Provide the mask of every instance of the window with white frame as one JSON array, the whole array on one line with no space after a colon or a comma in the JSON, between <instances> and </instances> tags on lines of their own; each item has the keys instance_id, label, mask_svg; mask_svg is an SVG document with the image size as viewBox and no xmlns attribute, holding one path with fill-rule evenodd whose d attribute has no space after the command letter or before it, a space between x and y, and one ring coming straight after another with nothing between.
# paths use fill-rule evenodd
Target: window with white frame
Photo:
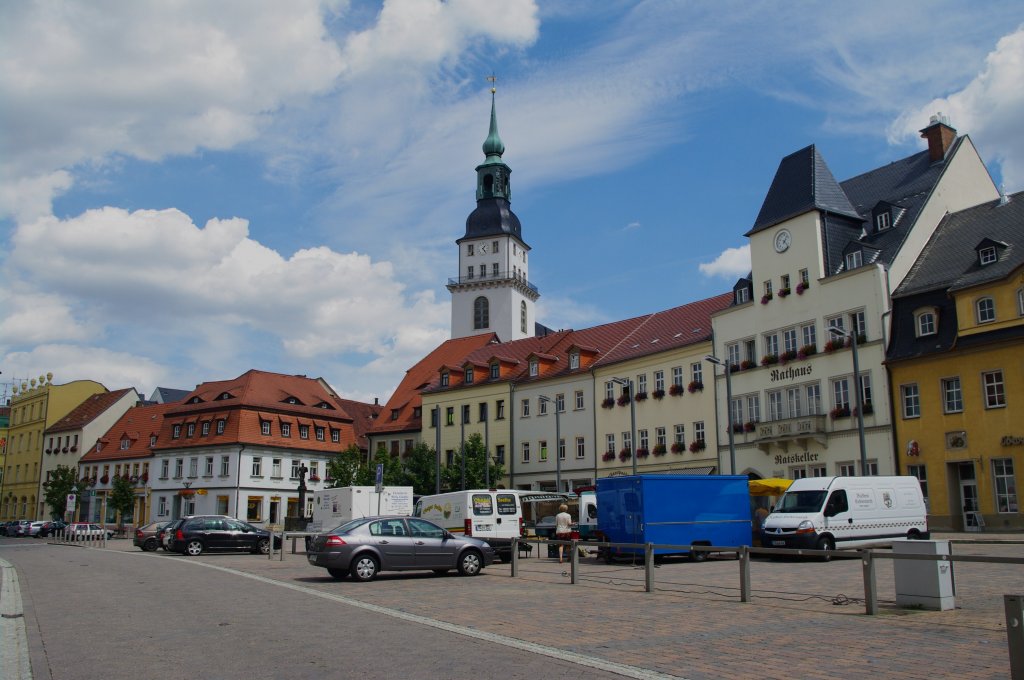
<instances>
[{"instance_id":1,"label":"window with white frame","mask_svg":"<svg viewBox=\"0 0 1024 680\"><path fill-rule=\"evenodd\" d=\"M746 406L748 422L753 422L755 423L760 421L760 416L759 395L755 393L756 394L747 395L746 400Z\"/></svg>"},{"instance_id":2,"label":"window with white frame","mask_svg":"<svg viewBox=\"0 0 1024 680\"><path fill-rule=\"evenodd\" d=\"M256 477L262 477L262 457L253 457L252 462L251 472L251 476Z\"/></svg>"},{"instance_id":3,"label":"window with white frame","mask_svg":"<svg viewBox=\"0 0 1024 680\"><path fill-rule=\"evenodd\" d=\"M816 327L814 323L801 325L802 342L803 346L808 346L816 348Z\"/></svg>"},{"instance_id":4,"label":"window with white frame","mask_svg":"<svg viewBox=\"0 0 1024 680\"><path fill-rule=\"evenodd\" d=\"M610 434L606 434L606 452L612 453L612 454L616 453L615 435L612 433L608 433Z\"/></svg>"},{"instance_id":5,"label":"window with white frame","mask_svg":"<svg viewBox=\"0 0 1024 680\"><path fill-rule=\"evenodd\" d=\"M536 359L531 359L529 363L529 375L532 377L536 377L539 373L539 361Z\"/></svg>"},{"instance_id":6,"label":"window with white frame","mask_svg":"<svg viewBox=\"0 0 1024 680\"><path fill-rule=\"evenodd\" d=\"M692 362L691 365L691 380L698 384L703 384L703 362Z\"/></svg>"},{"instance_id":7,"label":"window with white frame","mask_svg":"<svg viewBox=\"0 0 1024 680\"><path fill-rule=\"evenodd\" d=\"M298 479L299 477L301 465L301 460L295 459L291 459L290 472L290 479Z\"/></svg>"},{"instance_id":8,"label":"window with white frame","mask_svg":"<svg viewBox=\"0 0 1024 680\"><path fill-rule=\"evenodd\" d=\"M891 226L891 217L889 211L884 211L876 214L876 230L881 231L887 229Z\"/></svg>"},{"instance_id":9,"label":"window with white frame","mask_svg":"<svg viewBox=\"0 0 1024 680\"><path fill-rule=\"evenodd\" d=\"M936 316L934 310L929 309L919 312L916 317L916 333L917 337L932 335L936 333Z\"/></svg>"},{"instance_id":10,"label":"window with white frame","mask_svg":"<svg viewBox=\"0 0 1024 680\"><path fill-rule=\"evenodd\" d=\"M657 427L655 431L656 441L656 445L661 446L667 446L667 442L666 427Z\"/></svg>"},{"instance_id":11,"label":"window with white frame","mask_svg":"<svg viewBox=\"0 0 1024 680\"><path fill-rule=\"evenodd\" d=\"M169 459L165 459L161 461L161 470L160 479L167 479L169 476L169 463L170 463Z\"/></svg>"},{"instance_id":12,"label":"window with white frame","mask_svg":"<svg viewBox=\"0 0 1024 680\"><path fill-rule=\"evenodd\" d=\"M649 435L647 429L639 429L638 432L638 449L649 450Z\"/></svg>"},{"instance_id":13,"label":"window with white frame","mask_svg":"<svg viewBox=\"0 0 1024 680\"><path fill-rule=\"evenodd\" d=\"M556 394L555 401L555 408L556 412L561 413L565 413L565 398L564 394Z\"/></svg>"},{"instance_id":14,"label":"window with white frame","mask_svg":"<svg viewBox=\"0 0 1024 680\"><path fill-rule=\"evenodd\" d=\"M1005 407L1006 401L1003 374L1002 370L989 371L982 374L986 403L985 401L986 408L992 408Z\"/></svg>"},{"instance_id":15,"label":"window with white frame","mask_svg":"<svg viewBox=\"0 0 1024 680\"><path fill-rule=\"evenodd\" d=\"M866 462L866 468L863 476L879 476L879 470L878 461L875 459L868 459Z\"/></svg>"},{"instance_id":16,"label":"window with white frame","mask_svg":"<svg viewBox=\"0 0 1024 680\"><path fill-rule=\"evenodd\" d=\"M778 336L774 332L772 333L764 334L763 338L764 342L765 354L767 356L778 356L779 352Z\"/></svg>"},{"instance_id":17,"label":"window with white frame","mask_svg":"<svg viewBox=\"0 0 1024 680\"><path fill-rule=\"evenodd\" d=\"M529 463L531 454L530 447L530 442L522 442L522 463Z\"/></svg>"},{"instance_id":18,"label":"window with white frame","mask_svg":"<svg viewBox=\"0 0 1024 680\"><path fill-rule=\"evenodd\" d=\"M194 478L198 477L198 458L194 457L190 459L189 466L189 477Z\"/></svg>"},{"instance_id":19,"label":"window with white frame","mask_svg":"<svg viewBox=\"0 0 1024 680\"><path fill-rule=\"evenodd\" d=\"M803 390L799 387L786 388L786 404L788 412L788 417L792 418L796 418L803 415L802 402L801 398Z\"/></svg>"},{"instance_id":20,"label":"window with white frame","mask_svg":"<svg viewBox=\"0 0 1024 680\"><path fill-rule=\"evenodd\" d=\"M576 390L574 394L575 398L575 409L580 410L584 409L584 394L583 390Z\"/></svg>"},{"instance_id":21,"label":"window with white frame","mask_svg":"<svg viewBox=\"0 0 1024 680\"><path fill-rule=\"evenodd\" d=\"M271 423L266 420L261 420L261 433L266 436L271 434Z\"/></svg>"},{"instance_id":22,"label":"window with white frame","mask_svg":"<svg viewBox=\"0 0 1024 680\"><path fill-rule=\"evenodd\" d=\"M490 379L497 380L500 376L500 364L497 362L490 364Z\"/></svg>"},{"instance_id":23,"label":"window with white frame","mask_svg":"<svg viewBox=\"0 0 1024 680\"><path fill-rule=\"evenodd\" d=\"M766 280L763 284L763 289L764 295L770 297L773 293L773 288L771 280Z\"/></svg>"},{"instance_id":24,"label":"window with white frame","mask_svg":"<svg viewBox=\"0 0 1024 680\"><path fill-rule=\"evenodd\" d=\"M735 426L744 423L743 414L744 397L734 397L730 403L730 422Z\"/></svg>"},{"instance_id":25,"label":"window with white frame","mask_svg":"<svg viewBox=\"0 0 1024 680\"><path fill-rule=\"evenodd\" d=\"M570 370L575 370L579 368L580 364L579 360L580 356L578 352L573 352L569 354L569 364Z\"/></svg>"},{"instance_id":26,"label":"window with white frame","mask_svg":"<svg viewBox=\"0 0 1024 680\"><path fill-rule=\"evenodd\" d=\"M647 393L647 377L646 373L642 373L637 375L636 384L637 393Z\"/></svg>"},{"instance_id":27,"label":"window with white frame","mask_svg":"<svg viewBox=\"0 0 1024 680\"><path fill-rule=\"evenodd\" d=\"M996 512L1001 513L1018 513L1018 508L1016 493L1016 485L1013 467L1013 461L1010 457L992 460L995 488Z\"/></svg>"},{"instance_id":28,"label":"window with white frame","mask_svg":"<svg viewBox=\"0 0 1024 680\"><path fill-rule=\"evenodd\" d=\"M983 297L976 302L977 320L978 323L986 323L995 321L995 310L993 297Z\"/></svg>"},{"instance_id":29,"label":"window with white frame","mask_svg":"<svg viewBox=\"0 0 1024 680\"><path fill-rule=\"evenodd\" d=\"M340 443L340 430L332 428L331 431L331 439L333 443Z\"/></svg>"},{"instance_id":30,"label":"window with white frame","mask_svg":"<svg viewBox=\"0 0 1024 680\"><path fill-rule=\"evenodd\" d=\"M848 253L845 258L846 269L850 270L858 268L863 265L863 256L862 251L856 249L855 251Z\"/></svg>"},{"instance_id":31,"label":"window with white frame","mask_svg":"<svg viewBox=\"0 0 1024 680\"><path fill-rule=\"evenodd\" d=\"M995 247L986 247L979 250L979 259L980 265L985 266L993 263L997 261L997 253Z\"/></svg>"},{"instance_id":32,"label":"window with white frame","mask_svg":"<svg viewBox=\"0 0 1024 680\"><path fill-rule=\"evenodd\" d=\"M611 381L606 381L605 386L605 400L614 400L614 383Z\"/></svg>"},{"instance_id":33,"label":"window with white frame","mask_svg":"<svg viewBox=\"0 0 1024 680\"><path fill-rule=\"evenodd\" d=\"M214 473L214 457L212 456L205 457L204 472L204 476L211 477Z\"/></svg>"},{"instance_id":34,"label":"window with white frame","mask_svg":"<svg viewBox=\"0 0 1024 680\"><path fill-rule=\"evenodd\" d=\"M820 383L812 383L805 386L806 406L808 415L818 415L822 413L820 387Z\"/></svg>"},{"instance_id":35,"label":"window with white frame","mask_svg":"<svg viewBox=\"0 0 1024 680\"><path fill-rule=\"evenodd\" d=\"M853 462L842 462L837 464L837 470L838 476L856 476L856 468Z\"/></svg>"},{"instance_id":36,"label":"window with white frame","mask_svg":"<svg viewBox=\"0 0 1024 680\"><path fill-rule=\"evenodd\" d=\"M544 398L538 398L538 414L541 416L547 415L547 410L548 400Z\"/></svg>"},{"instance_id":37,"label":"window with white frame","mask_svg":"<svg viewBox=\"0 0 1024 680\"><path fill-rule=\"evenodd\" d=\"M833 401L833 407L837 409L850 409L849 388L848 379L844 377L832 381Z\"/></svg>"},{"instance_id":38,"label":"window with white frame","mask_svg":"<svg viewBox=\"0 0 1024 680\"><path fill-rule=\"evenodd\" d=\"M701 442L705 441L705 426L704 421L695 421L693 429L694 435L694 439Z\"/></svg>"},{"instance_id":39,"label":"window with white frame","mask_svg":"<svg viewBox=\"0 0 1024 680\"><path fill-rule=\"evenodd\" d=\"M683 369L680 365L672 368L672 375L673 385L680 386L680 388L683 384Z\"/></svg>"},{"instance_id":40,"label":"window with white frame","mask_svg":"<svg viewBox=\"0 0 1024 680\"><path fill-rule=\"evenodd\" d=\"M859 336L858 341L861 337L866 339L867 333L865 312L862 310L852 314L853 328L854 332Z\"/></svg>"},{"instance_id":41,"label":"window with white frame","mask_svg":"<svg viewBox=\"0 0 1024 680\"><path fill-rule=\"evenodd\" d=\"M176 439L180 437L181 432L181 428L180 424L175 424L172 428L172 438Z\"/></svg>"},{"instance_id":42,"label":"window with white frame","mask_svg":"<svg viewBox=\"0 0 1024 680\"><path fill-rule=\"evenodd\" d=\"M218 435L224 433L226 425L226 419L219 419L217 422L217 426L216 431Z\"/></svg>"},{"instance_id":43,"label":"window with white frame","mask_svg":"<svg viewBox=\"0 0 1024 680\"><path fill-rule=\"evenodd\" d=\"M309 425L301 424L299 426L299 433L300 439L305 439L303 440L309 439Z\"/></svg>"},{"instance_id":44,"label":"window with white frame","mask_svg":"<svg viewBox=\"0 0 1024 680\"><path fill-rule=\"evenodd\" d=\"M175 473L174 477L177 479L181 479L184 475L184 458L177 458L175 461Z\"/></svg>"},{"instance_id":45,"label":"window with white frame","mask_svg":"<svg viewBox=\"0 0 1024 680\"><path fill-rule=\"evenodd\" d=\"M316 440L321 441L325 441L325 428L321 426L315 426L315 434Z\"/></svg>"},{"instance_id":46,"label":"window with white frame","mask_svg":"<svg viewBox=\"0 0 1024 680\"><path fill-rule=\"evenodd\" d=\"M158 507L157 516L165 516L169 515L168 510L167 498L164 496L160 496L158 500Z\"/></svg>"},{"instance_id":47,"label":"window with white frame","mask_svg":"<svg viewBox=\"0 0 1024 680\"><path fill-rule=\"evenodd\" d=\"M735 342L726 345L727 360L731 367L739 367L741 362L741 352L739 343Z\"/></svg>"},{"instance_id":48,"label":"window with white frame","mask_svg":"<svg viewBox=\"0 0 1024 680\"><path fill-rule=\"evenodd\" d=\"M920 465L907 465L907 475L916 477L918 479L926 507L928 507L928 486L926 466L922 464Z\"/></svg>"},{"instance_id":49,"label":"window with white frame","mask_svg":"<svg viewBox=\"0 0 1024 680\"><path fill-rule=\"evenodd\" d=\"M784 349L787 352L795 353L798 351L797 336L797 328L788 328L783 331Z\"/></svg>"},{"instance_id":50,"label":"window with white frame","mask_svg":"<svg viewBox=\"0 0 1024 680\"><path fill-rule=\"evenodd\" d=\"M735 294L735 301L737 305L744 304L750 300L750 293L748 288L744 285L736 289Z\"/></svg>"},{"instance_id":51,"label":"window with white frame","mask_svg":"<svg viewBox=\"0 0 1024 680\"><path fill-rule=\"evenodd\" d=\"M654 372L654 389L657 391L661 391L663 392L665 388L664 371L659 370Z\"/></svg>"},{"instance_id":52,"label":"window with white frame","mask_svg":"<svg viewBox=\"0 0 1024 680\"><path fill-rule=\"evenodd\" d=\"M195 423L189 423L187 426L187 432L186 436L188 437L192 437L194 436L195 428Z\"/></svg>"},{"instance_id":53,"label":"window with white frame","mask_svg":"<svg viewBox=\"0 0 1024 680\"><path fill-rule=\"evenodd\" d=\"M900 389L901 393L902 413L904 419L917 418L921 416L920 405L920 398L919 387L915 382L910 384L901 385Z\"/></svg>"},{"instance_id":54,"label":"window with white frame","mask_svg":"<svg viewBox=\"0 0 1024 680\"><path fill-rule=\"evenodd\" d=\"M271 476L275 478L282 478L282 459L278 458L272 458L272 465Z\"/></svg>"},{"instance_id":55,"label":"window with white frame","mask_svg":"<svg viewBox=\"0 0 1024 680\"><path fill-rule=\"evenodd\" d=\"M221 456L221 467L220 474L223 476L229 476L230 472L230 456Z\"/></svg>"},{"instance_id":56,"label":"window with white frame","mask_svg":"<svg viewBox=\"0 0 1024 680\"><path fill-rule=\"evenodd\" d=\"M944 413L957 413L963 411L963 402L961 384L959 377L953 377L941 380L943 397Z\"/></svg>"},{"instance_id":57,"label":"window with white frame","mask_svg":"<svg viewBox=\"0 0 1024 680\"><path fill-rule=\"evenodd\" d=\"M632 433L628 431L622 433L623 448L628 451L632 451Z\"/></svg>"},{"instance_id":58,"label":"window with white frame","mask_svg":"<svg viewBox=\"0 0 1024 680\"><path fill-rule=\"evenodd\" d=\"M685 426L682 424L675 424L674 427L674 443L681 446L685 445Z\"/></svg>"},{"instance_id":59,"label":"window with white frame","mask_svg":"<svg viewBox=\"0 0 1024 680\"><path fill-rule=\"evenodd\" d=\"M201 428L201 432L203 436L209 435L210 431L210 421L203 421Z\"/></svg>"},{"instance_id":60,"label":"window with white frame","mask_svg":"<svg viewBox=\"0 0 1024 680\"><path fill-rule=\"evenodd\" d=\"M576 459L583 459L585 456L585 439L581 436L577 436L575 439Z\"/></svg>"},{"instance_id":61,"label":"window with white frame","mask_svg":"<svg viewBox=\"0 0 1024 680\"><path fill-rule=\"evenodd\" d=\"M835 328L840 331L845 330L845 325L844 318L841 314L833 317L826 319L826 325L828 329Z\"/></svg>"},{"instance_id":62,"label":"window with white frame","mask_svg":"<svg viewBox=\"0 0 1024 680\"><path fill-rule=\"evenodd\" d=\"M530 417L530 399L523 399L521 402L521 417Z\"/></svg>"},{"instance_id":63,"label":"window with white frame","mask_svg":"<svg viewBox=\"0 0 1024 680\"><path fill-rule=\"evenodd\" d=\"M866 409L869 407L873 408L873 395L870 374L865 372L860 374L861 400Z\"/></svg>"},{"instance_id":64,"label":"window with white frame","mask_svg":"<svg viewBox=\"0 0 1024 680\"><path fill-rule=\"evenodd\" d=\"M784 419L783 400L783 395L781 390L776 390L772 391L768 391L766 394L768 400L769 414L769 421L775 421Z\"/></svg>"},{"instance_id":65,"label":"window with white frame","mask_svg":"<svg viewBox=\"0 0 1024 680\"><path fill-rule=\"evenodd\" d=\"M558 441L558 447L557 453L559 460L565 460L566 456L566 444L564 438L560 438Z\"/></svg>"}]
</instances>

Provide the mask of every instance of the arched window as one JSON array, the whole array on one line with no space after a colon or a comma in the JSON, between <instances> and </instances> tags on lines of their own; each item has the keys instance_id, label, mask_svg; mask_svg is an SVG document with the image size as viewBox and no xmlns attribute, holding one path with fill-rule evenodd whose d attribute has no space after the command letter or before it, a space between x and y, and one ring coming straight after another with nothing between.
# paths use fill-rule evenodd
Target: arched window
<instances>
[{"instance_id":1,"label":"arched window","mask_svg":"<svg viewBox=\"0 0 1024 680\"><path fill-rule=\"evenodd\" d=\"M976 304L977 318L977 323L987 323L995 320L994 300L990 297L983 297L978 300Z\"/></svg>"},{"instance_id":2,"label":"arched window","mask_svg":"<svg viewBox=\"0 0 1024 680\"><path fill-rule=\"evenodd\" d=\"M492 193L493 185L493 176L490 174L486 174L483 179L483 186L485 194L489 194Z\"/></svg>"},{"instance_id":3,"label":"arched window","mask_svg":"<svg viewBox=\"0 0 1024 680\"><path fill-rule=\"evenodd\" d=\"M474 329L484 329L489 328L489 303L486 297L480 295L474 302Z\"/></svg>"},{"instance_id":4,"label":"arched window","mask_svg":"<svg viewBox=\"0 0 1024 680\"><path fill-rule=\"evenodd\" d=\"M521 332L525 334L527 331L527 306L524 300L521 303Z\"/></svg>"},{"instance_id":5,"label":"arched window","mask_svg":"<svg viewBox=\"0 0 1024 680\"><path fill-rule=\"evenodd\" d=\"M935 308L927 308L915 311L916 331L916 336L919 337L930 335L934 335L937 331L937 316Z\"/></svg>"}]
</instances>

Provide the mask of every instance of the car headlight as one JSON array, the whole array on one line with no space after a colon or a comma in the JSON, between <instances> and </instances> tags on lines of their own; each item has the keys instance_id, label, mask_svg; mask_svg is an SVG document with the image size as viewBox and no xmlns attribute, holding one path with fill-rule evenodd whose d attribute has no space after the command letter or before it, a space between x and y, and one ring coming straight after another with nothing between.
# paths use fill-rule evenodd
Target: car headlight
<instances>
[{"instance_id":1,"label":"car headlight","mask_svg":"<svg viewBox=\"0 0 1024 680\"><path fill-rule=\"evenodd\" d=\"M803 520L798 526L796 530L796 534L814 533L815 529L812 521L808 520Z\"/></svg>"}]
</instances>

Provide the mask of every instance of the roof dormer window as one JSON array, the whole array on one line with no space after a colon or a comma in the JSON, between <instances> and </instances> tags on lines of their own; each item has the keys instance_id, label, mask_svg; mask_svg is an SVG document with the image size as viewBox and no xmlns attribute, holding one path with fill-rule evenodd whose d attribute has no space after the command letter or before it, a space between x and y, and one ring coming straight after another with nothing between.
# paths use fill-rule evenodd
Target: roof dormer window
<instances>
[{"instance_id":1,"label":"roof dormer window","mask_svg":"<svg viewBox=\"0 0 1024 680\"><path fill-rule=\"evenodd\" d=\"M195 396L190 399L187 403L192 404L201 403L202 399L198 396Z\"/></svg>"},{"instance_id":2,"label":"roof dormer window","mask_svg":"<svg viewBox=\"0 0 1024 680\"><path fill-rule=\"evenodd\" d=\"M529 365L529 375L532 377L536 377L539 373L539 361L535 358L530 360Z\"/></svg>"},{"instance_id":3,"label":"roof dormer window","mask_svg":"<svg viewBox=\"0 0 1024 680\"><path fill-rule=\"evenodd\" d=\"M915 333L916 337L922 337L936 334L937 330L937 309L930 307L916 311L914 315L915 321Z\"/></svg>"},{"instance_id":4,"label":"roof dormer window","mask_svg":"<svg viewBox=\"0 0 1024 680\"><path fill-rule=\"evenodd\" d=\"M129 438L126 437L121 439L120 446L121 450L127 450L131 447L130 446L131 443Z\"/></svg>"},{"instance_id":5,"label":"roof dormer window","mask_svg":"<svg viewBox=\"0 0 1024 680\"><path fill-rule=\"evenodd\" d=\"M473 383L474 379L474 370L472 366L468 366L465 370L464 377L465 384L469 385Z\"/></svg>"},{"instance_id":6,"label":"roof dormer window","mask_svg":"<svg viewBox=\"0 0 1024 680\"><path fill-rule=\"evenodd\" d=\"M500 366L498 362L493 362L495 363L490 364L490 377L493 381L499 379L500 375Z\"/></svg>"},{"instance_id":7,"label":"roof dormer window","mask_svg":"<svg viewBox=\"0 0 1024 680\"><path fill-rule=\"evenodd\" d=\"M441 372L440 378L442 387L448 387L450 383L450 375L448 371Z\"/></svg>"},{"instance_id":8,"label":"roof dormer window","mask_svg":"<svg viewBox=\"0 0 1024 680\"><path fill-rule=\"evenodd\" d=\"M572 352L569 356L569 366L570 370L575 370L579 368L580 364L580 356L578 352Z\"/></svg>"},{"instance_id":9,"label":"roof dormer window","mask_svg":"<svg viewBox=\"0 0 1024 680\"><path fill-rule=\"evenodd\" d=\"M998 260L997 250L994 246L990 246L979 249L979 263L982 267L993 263Z\"/></svg>"},{"instance_id":10,"label":"roof dormer window","mask_svg":"<svg viewBox=\"0 0 1024 680\"><path fill-rule=\"evenodd\" d=\"M847 253L845 257L845 268L848 270L852 270L863 266L863 254L861 250L854 250L854 251Z\"/></svg>"},{"instance_id":11,"label":"roof dormer window","mask_svg":"<svg viewBox=\"0 0 1024 680\"><path fill-rule=\"evenodd\" d=\"M877 213L875 220L875 226L877 231L882 231L891 227L891 214L887 211Z\"/></svg>"}]
</instances>

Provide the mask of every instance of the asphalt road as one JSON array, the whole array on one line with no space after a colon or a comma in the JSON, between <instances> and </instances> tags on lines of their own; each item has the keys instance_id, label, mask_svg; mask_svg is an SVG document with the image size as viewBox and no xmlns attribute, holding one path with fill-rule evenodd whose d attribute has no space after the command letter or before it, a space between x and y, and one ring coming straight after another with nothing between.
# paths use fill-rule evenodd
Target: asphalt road
<instances>
[{"instance_id":1,"label":"asphalt road","mask_svg":"<svg viewBox=\"0 0 1024 680\"><path fill-rule=\"evenodd\" d=\"M176 556L53 545L20 539L0 541L0 558L17 567L33 678L76 679L276 678L387 677L415 678L478 677L531 678L551 677L601 679L623 675L592 667L585 658L554 658L493 635L478 640L448 624L369 605L355 606L297 583L285 584L218 565L215 555L204 563ZM481 601L479 614L502 615ZM637 677L659 677L643 672Z\"/></svg>"}]
</instances>

